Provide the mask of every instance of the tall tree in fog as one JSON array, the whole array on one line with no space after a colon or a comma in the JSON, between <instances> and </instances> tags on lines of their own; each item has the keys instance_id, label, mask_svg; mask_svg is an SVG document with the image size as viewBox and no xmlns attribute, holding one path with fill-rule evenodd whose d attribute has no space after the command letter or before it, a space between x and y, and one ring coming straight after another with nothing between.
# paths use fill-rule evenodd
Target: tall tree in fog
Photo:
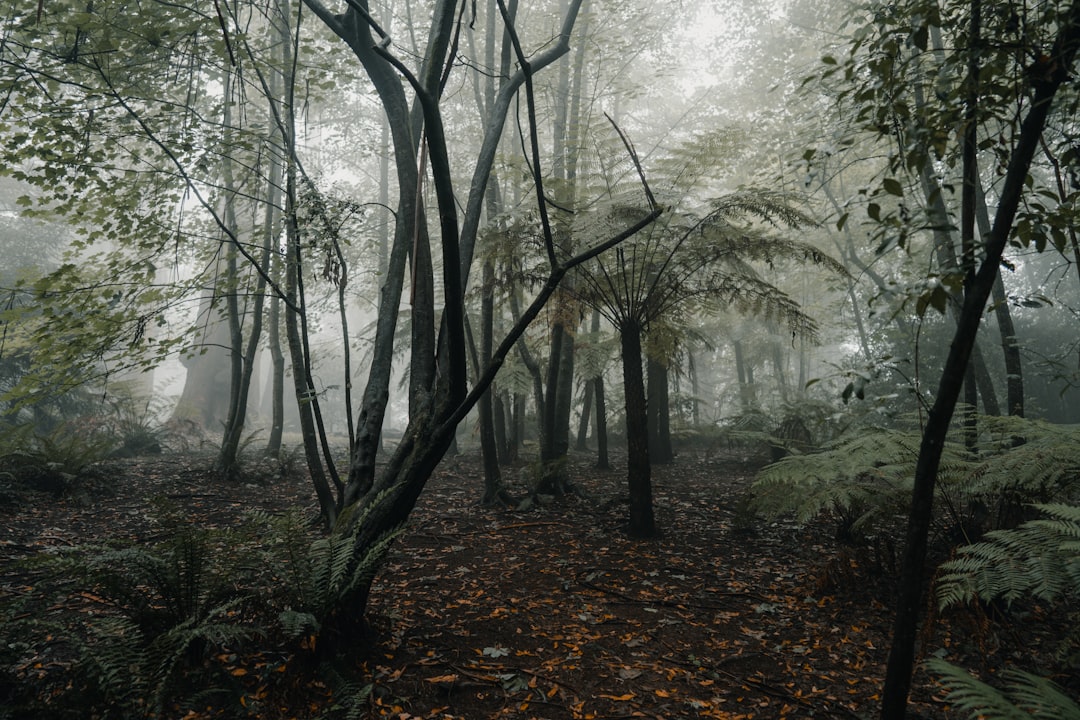
<instances>
[{"instance_id":1,"label":"tall tree in fog","mask_svg":"<svg viewBox=\"0 0 1080 720\"><path fill-rule=\"evenodd\" d=\"M936 234L940 274L918 300L919 313L932 306L944 312L950 301L950 288L961 292L953 338L926 424L917 467L894 630L881 715L888 720L904 717L914 658L915 636L935 481L944 439L974 350L985 305L999 279L1002 256L1008 242L1037 248L1065 246L1067 237L1062 221L1072 210L1057 203L1061 193L1046 187L1036 165L1040 146L1060 147L1057 119L1074 116L1078 97L1071 89L1059 93L1073 69L1080 40L1080 5L1068 2L1034 8L1024 6L984 7L979 0L946 4L916 0L881 7L858 29L844 57L827 57L825 76L840 79L841 99L854 103L856 127L881 138L893 148L887 171L866 189L868 217L878 225L881 246L904 245L924 229ZM983 233L977 236L980 188L991 179L990 168L998 171L992 222L982 222ZM944 168L960 193L958 214L945 209L949 185L936 177ZM1009 405L1014 413L1022 407L1013 385ZM928 223L914 210L923 205Z\"/></svg>"}]
</instances>

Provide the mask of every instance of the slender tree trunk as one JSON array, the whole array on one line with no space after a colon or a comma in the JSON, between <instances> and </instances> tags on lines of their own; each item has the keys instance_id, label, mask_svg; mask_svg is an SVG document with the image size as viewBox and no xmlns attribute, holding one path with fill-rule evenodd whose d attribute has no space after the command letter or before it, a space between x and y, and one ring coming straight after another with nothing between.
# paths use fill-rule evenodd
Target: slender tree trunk
<instances>
[{"instance_id":1,"label":"slender tree trunk","mask_svg":"<svg viewBox=\"0 0 1080 720\"><path fill-rule=\"evenodd\" d=\"M687 350L687 369L691 384L691 391L692 395L691 404L691 422L694 427L698 427L701 423L700 412L700 384L693 352L689 347Z\"/></svg>"},{"instance_id":2,"label":"slender tree trunk","mask_svg":"<svg viewBox=\"0 0 1080 720\"><path fill-rule=\"evenodd\" d=\"M999 271L999 264L1024 192L1024 184L1057 91L1068 78L1080 45L1080 3L1073 3L1062 18L1061 28L1049 56L1052 60L1053 73L1034 84L1034 97L1022 123L1009 162L992 229L984 244L984 257L968 288L939 384L937 397L929 413L917 463L893 634L882 697L881 720L904 720L914 663L920 609L923 605L924 567L933 505L935 484L945 440L958 396L962 377L970 357L985 306Z\"/></svg>"},{"instance_id":3,"label":"slender tree trunk","mask_svg":"<svg viewBox=\"0 0 1080 720\"><path fill-rule=\"evenodd\" d=\"M286 219L288 248L285 265L286 281L286 295L290 307L286 309L285 317L286 333L290 355L295 396L297 398L302 440L309 473L318 498L324 522L327 527L333 526L339 509L334 494L326 477L318 444L318 435L312 406L316 390L308 384L304 369L306 365L298 313L291 307L301 307L297 304L299 296L298 283L301 270L300 257L301 246L295 222L295 184L294 173L291 168L287 174L287 202Z\"/></svg>"},{"instance_id":4,"label":"slender tree trunk","mask_svg":"<svg viewBox=\"0 0 1080 720\"><path fill-rule=\"evenodd\" d=\"M512 419L514 413L506 411L509 398L508 391L500 390L493 399L493 421L498 463L505 466L510 463L511 452L509 445L511 432L507 425Z\"/></svg>"},{"instance_id":5,"label":"slender tree trunk","mask_svg":"<svg viewBox=\"0 0 1080 720\"><path fill-rule=\"evenodd\" d=\"M481 501L483 505L491 505L500 504L512 505L516 502L508 493L503 485L498 455L493 404L495 389L493 385L481 397L478 403L479 426L484 474L484 493ZM490 259L484 259L482 277L481 319L480 367L487 367L491 361L493 341L494 287L495 281L494 262Z\"/></svg>"},{"instance_id":6,"label":"slender tree trunk","mask_svg":"<svg viewBox=\"0 0 1080 720\"><path fill-rule=\"evenodd\" d=\"M594 383L592 379L587 379L584 383L581 415L580 415L575 449L581 451L587 450L587 438L593 401L594 389Z\"/></svg>"},{"instance_id":7,"label":"slender tree trunk","mask_svg":"<svg viewBox=\"0 0 1080 720\"><path fill-rule=\"evenodd\" d=\"M1006 410L1009 415L1024 416L1025 398L1023 369L1020 348L1000 268L992 290L993 308L998 327L1003 354L1006 376L1007 406ZM991 223L981 182L976 175L976 215L981 238L989 237L991 230Z\"/></svg>"},{"instance_id":8,"label":"slender tree trunk","mask_svg":"<svg viewBox=\"0 0 1080 720\"><path fill-rule=\"evenodd\" d=\"M276 295L271 297L268 320L268 344L272 367L271 376L271 424L265 454L276 458L281 454L284 419L284 389L285 361L281 346L280 329L281 319L280 314L281 300ZM280 267L280 260L272 260L272 267ZM280 278L280 272L271 269L272 276Z\"/></svg>"},{"instance_id":9,"label":"slender tree trunk","mask_svg":"<svg viewBox=\"0 0 1080 720\"><path fill-rule=\"evenodd\" d=\"M641 328L634 320L626 320L619 329L621 342L626 415L626 428L628 455L629 522L628 531L631 536L637 538L653 538L657 533L653 509L650 459L648 438L647 405L642 364Z\"/></svg>"},{"instance_id":10,"label":"slender tree trunk","mask_svg":"<svg viewBox=\"0 0 1080 720\"><path fill-rule=\"evenodd\" d=\"M608 439L606 405L603 375L599 375L593 379L596 409L595 416L595 434L597 446L597 468L603 470L609 470L611 467L608 450Z\"/></svg>"}]
</instances>

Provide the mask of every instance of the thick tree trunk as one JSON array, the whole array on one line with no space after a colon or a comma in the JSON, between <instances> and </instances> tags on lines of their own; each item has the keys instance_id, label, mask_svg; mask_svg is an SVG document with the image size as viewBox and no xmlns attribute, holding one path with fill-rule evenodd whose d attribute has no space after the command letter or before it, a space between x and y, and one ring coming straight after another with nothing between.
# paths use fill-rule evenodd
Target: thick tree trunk
<instances>
[{"instance_id":1,"label":"thick tree trunk","mask_svg":"<svg viewBox=\"0 0 1080 720\"><path fill-rule=\"evenodd\" d=\"M621 342L626 415L626 427L628 458L629 518L628 533L635 538L653 538L657 533L653 509L650 460L647 421L647 405L642 365L641 328L635 321L627 320L619 329Z\"/></svg>"}]
</instances>

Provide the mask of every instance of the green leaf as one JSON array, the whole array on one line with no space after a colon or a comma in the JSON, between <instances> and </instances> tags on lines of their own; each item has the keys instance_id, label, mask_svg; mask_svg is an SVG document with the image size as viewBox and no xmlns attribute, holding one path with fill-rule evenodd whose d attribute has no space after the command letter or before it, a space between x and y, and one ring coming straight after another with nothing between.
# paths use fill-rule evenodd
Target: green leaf
<instances>
[{"instance_id":1,"label":"green leaf","mask_svg":"<svg viewBox=\"0 0 1080 720\"><path fill-rule=\"evenodd\" d=\"M883 180L882 185L883 189L889 194L901 197L904 195L903 188L900 182L893 178L887 178Z\"/></svg>"}]
</instances>

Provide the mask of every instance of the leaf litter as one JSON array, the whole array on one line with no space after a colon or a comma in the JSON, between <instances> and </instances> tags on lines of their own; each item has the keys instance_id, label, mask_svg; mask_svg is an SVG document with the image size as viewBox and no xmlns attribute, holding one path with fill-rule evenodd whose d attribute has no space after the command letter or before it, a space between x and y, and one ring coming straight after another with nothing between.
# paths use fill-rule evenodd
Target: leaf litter
<instances>
[{"instance_id":1,"label":"leaf litter","mask_svg":"<svg viewBox=\"0 0 1080 720\"><path fill-rule=\"evenodd\" d=\"M433 477L372 590L370 646L357 651L355 663L369 685L363 717L420 718L606 719L627 718L867 718L876 716L889 641L893 579L864 558L839 549L826 522L802 527L757 519L749 530L738 509L755 467L732 460L688 458L654 469L654 498L662 537L651 541L631 541L624 532L624 476L618 471L596 471L585 454L572 458L572 473L583 493L540 503L527 512L477 506L483 483L478 457L448 457ZM32 589L16 562L34 552L119 537L150 539L160 530L151 522L155 498L167 497L200 527L228 527L254 508L272 512L317 507L307 481L298 477L275 480L272 493L258 483L223 485L208 481L206 458L132 461L117 471L108 492L25 504L6 516L0 544L0 591L6 598ZM304 669L300 660L269 651L217 656L224 669L251 687L238 703L253 717L334 717L335 690ZM938 687L922 672L916 674L912 710L925 718L949 717ZM959 652L962 632L940 617L924 645ZM21 676L26 683L66 665L63 658L25 658ZM85 591L49 613L93 611L94 601ZM236 708L210 706L186 717L235 717ZM525 473L515 474L509 489L523 495Z\"/></svg>"}]
</instances>

